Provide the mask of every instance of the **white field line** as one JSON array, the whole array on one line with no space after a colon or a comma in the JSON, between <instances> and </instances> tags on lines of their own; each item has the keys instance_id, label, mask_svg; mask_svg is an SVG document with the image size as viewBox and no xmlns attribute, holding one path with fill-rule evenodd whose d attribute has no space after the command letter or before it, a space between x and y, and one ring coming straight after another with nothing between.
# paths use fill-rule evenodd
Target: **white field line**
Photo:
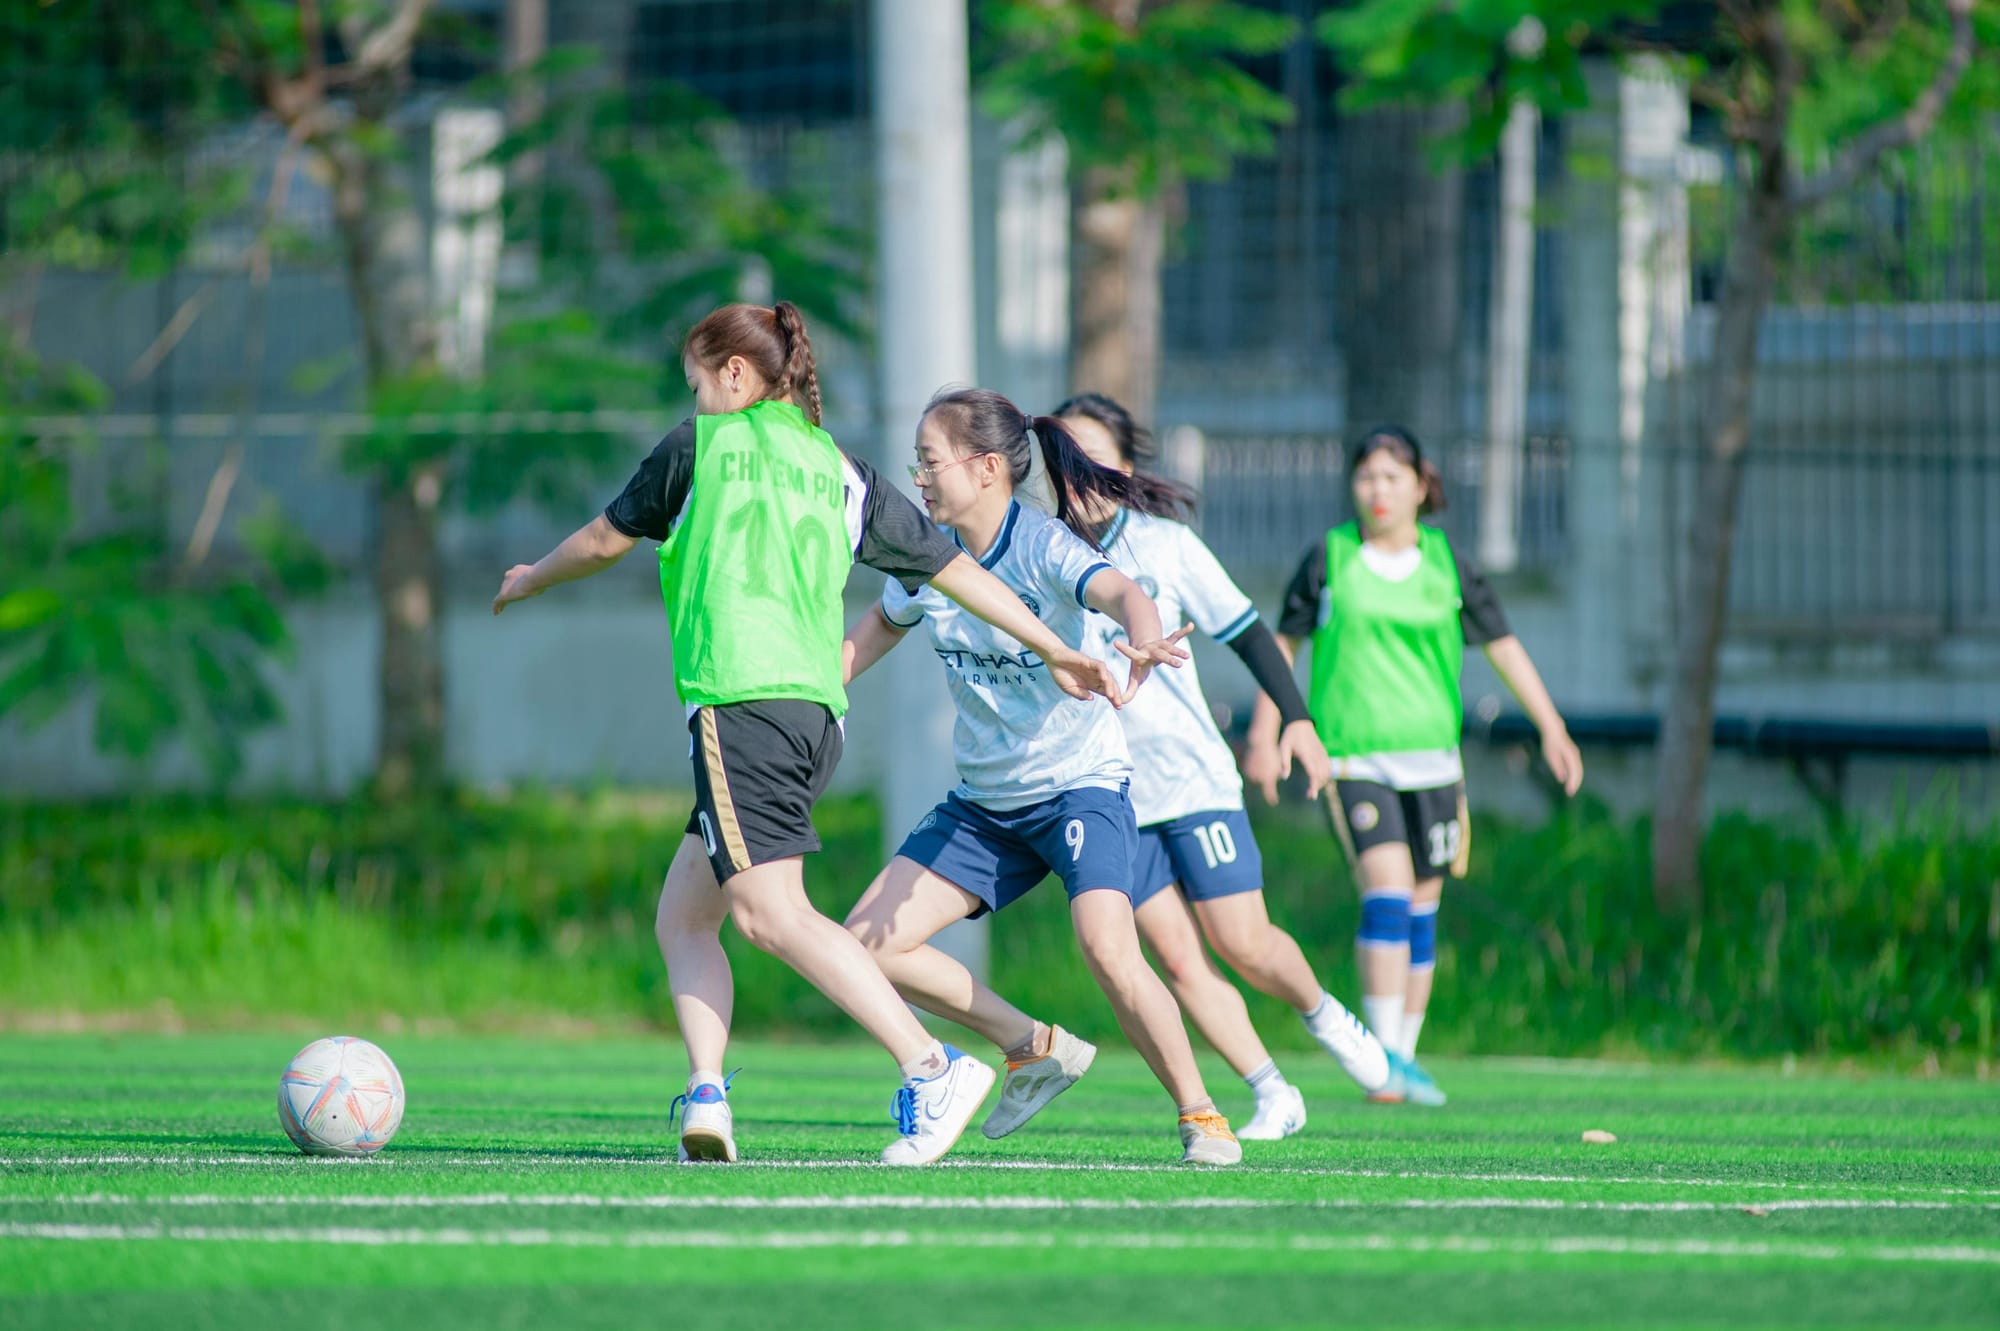
<instances>
[{"instance_id":1,"label":"white field line","mask_svg":"<svg viewBox=\"0 0 2000 1331\"><path fill-rule=\"evenodd\" d=\"M312 1196L193 1194L152 1197L101 1192L58 1197L0 1198L0 1207L22 1206L259 1208L308 1207L343 1209L447 1209L525 1208L628 1210L841 1211L890 1210L939 1211L1080 1211L1123 1212L1199 1210L1365 1210L1469 1211L1498 1210L1639 1213L1719 1213L1735 1211L2000 1210L2000 1203L1923 1201L1876 1198L1774 1199L1723 1201L1618 1201L1504 1197L1281 1200L1264 1198L1075 1199L1028 1196L957 1197L913 1195L809 1195L770 1197L674 1195L523 1194L489 1193L459 1195L409 1194Z\"/></svg>"},{"instance_id":2,"label":"white field line","mask_svg":"<svg viewBox=\"0 0 2000 1331\"><path fill-rule=\"evenodd\" d=\"M366 1158L310 1157L275 1150L267 1154L234 1156L115 1154L52 1156L0 1156L0 1168L91 1168L107 1166L260 1166L294 1168L354 1168L358 1169L474 1167L488 1169L558 1165L580 1170L618 1166L659 1168L676 1164L663 1154L639 1156L576 1156L544 1153L498 1156L471 1153L421 1156L389 1154ZM1902 1183L1819 1182L1644 1176L1588 1176L1519 1173L1357 1169L1247 1164L1236 1173L1256 1176L1415 1180L1444 1182L1706 1188L1801 1191L1867 1190L1886 1193L2000 1198L2000 1189ZM928 1167L933 1170L1103 1173L1190 1174L1187 1166L1062 1161L946 1159ZM707 1171L767 1169L888 1171L892 1168L871 1160L750 1160L723 1166L703 1164L686 1166Z\"/></svg>"},{"instance_id":3,"label":"white field line","mask_svg":"<svg viewBox=\"0 0 2000 1331\"><path fill-rule=\"evenodd\" d=\"M953 1233L934 1231L882 1230L741 1233L709 1230L613 1232L540 1229L401 1229L87 1225L0 1223L0 1239L106 1242L298 1243L318 1246L685 1249L864 1249L868 1248L1206 1250L1561 1255L1612 1255L2000 1265L2000 1249L1959 1245L1905 1246L1565 1237L1543 1239L1382 1235L1238 1235L1191 1233Z\"/></svg>"}]
</instances>

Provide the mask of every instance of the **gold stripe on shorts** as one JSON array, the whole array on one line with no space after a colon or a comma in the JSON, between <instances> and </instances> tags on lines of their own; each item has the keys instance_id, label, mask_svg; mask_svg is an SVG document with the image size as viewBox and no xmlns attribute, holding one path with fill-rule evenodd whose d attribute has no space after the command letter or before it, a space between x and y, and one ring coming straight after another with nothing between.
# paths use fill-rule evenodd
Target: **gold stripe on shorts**
<instances>
[{"instance_id":1,"label":"gold stripe on shorts","mask_svg":"<svg viewBox=\"0 0 2000 1331\"><path fill-rule=\"evenodd\" d=\"M749 852L743 838L724 770L719 743L719 735L713 706L699 708L703 756L707 773L711 799L719 825L717 830L732 867L739 873L752 867Z\"/></svg>"},{"instance_id":2,"label":"gold stripe on shorts","mask_svg":"<svg viewBox=\"0 0 2000 1331\"><path fill-rule=\"evenodd\" d=\"M1334 832L1352 870L1358 874L1360 864L1343 803L1339 795L1336 782L1329 781L1322 796L1327 802Z\"/></svg>"},{"instance_id":3,"label":"gold stripe on shorts","mask_svg":"<svg viewBox=\"0 0 2000 1331\"><path fill-rule=\"evenodd\" d=\"M1459 849L1450 867L1450 874L1457 878L1466 878L1469 868L1471 837L1471 828L1466 793L1461 781L1457 797L1457 818L1460 830Z\"/></svg>"}]
</instances>

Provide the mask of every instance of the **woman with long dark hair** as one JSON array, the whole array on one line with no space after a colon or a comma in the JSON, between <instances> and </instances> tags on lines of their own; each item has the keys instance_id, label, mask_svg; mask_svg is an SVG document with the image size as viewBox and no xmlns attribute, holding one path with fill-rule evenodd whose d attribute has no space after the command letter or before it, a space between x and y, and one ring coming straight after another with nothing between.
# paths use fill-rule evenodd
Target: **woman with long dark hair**
<instances>
[{"instance_id":1,"label":"woman with long dark hair","mask_svg":"<svg viewBox=\"0 0 2000 1331\"><path fill-rule=\"evenodd\" d=\"M750 943L786 962L865 1028L895 1058L904 1081L897 1100L918 1096L939 1121L966 1122L994 1081L993 1070L942 1045L915 1019L862 947L812 906L803 888L803 855L821 848L809 815L843 752L842 594L851 563L862 562L992 621L1040 653L1059 692L1121 692L1108 667L1060 640L1013 594L860 460L844 454L820 426L820 393L806 327L795 305L730 305L705 316L684 341L683 366L697 411L659 443L609 508L538 562L508 570L493 611L611 566L644 537L660 542L660 582L672 627L674 682L687 713L696 802L662 890L656 928L691 1073L669 1116L682 1108L681 1159L735 1161L737 1152L723 1066L733 1007L733 979L718 933L727 916ZM936 1158L910 1151L906 1133L884 1150L893 1163Z\"/></svg>"},{"instance_id":2,"label":"woman with long dark hair","mask_svg":"<svg viewBox=\"0 0 2000 1331\"><path fill-rule=\"evenodd\" d=\"M1524 647L1510 630L1496 594L1441 530L1418 520L1445 507L1442 481L1412 432L1391 424L1365 432L1351 452L1348 469L1356 520L1332 528L1306 552L1287 591L1277 639L1289 660L1303 642L1312 644L1309 707L1334 767L1328 809L1363 896L1357 947L1366 1022L1391 1053L1391 1079L1371 1100L1437 1105L1446 1098L1414 1058L1431 993L1436 951L1437 912L1446 875L1463 876L1471 846L1459 743L1463 720L1460 679L1465 646L1483 646L1489 661L1540 730L1543 757L1567 793L1575 794L1583 775L1581 757ZM1273 803L1283 763L1278 748L1279 707L1266 694L1257 701L1244 770Z\"/></svg>"},{"instance_id":3,"label":"woman with long dark hair","mask_svg":"<svg viewBox=\"0 0 2000 1331\"><path fill-rule=\"evenodd\" d=\"M1242 995L1210 957L1209 948L1253 987L1292 1006L1318 1042L1364 1090L1380 1090L1388 1081L1388 1063L1381 1045L1319 981L1296 940L1268 918L1261 855L1246 814L1234 757L1215 723L1193 661L1155 682L1119 714L1135 767L1132 793L1141 839L1133 893L1138 929L1183 1010L1249 1087L1255 1098L1254 1116L1237 1133L1243 1140L1275 1140L1302 1129L1307 1115L1301 1092L1286 1080L1252 1024ZM1315 795L1329 777L1328 761L1283 654L1253 605L1194 530L1168 516L1118 506L1101 513L1094 536L1108 559L1140 583L1169 622L1187 620L1238 655L1261 687L1276 698L1285 723L1277 742L1282 763L1303 765ZM1097 464L1132 475L1150 454L1150 439L1121 404L1102 394L1086 393L1065 401L1055 411Z\"/></svg>"},{"instance_id":4,"label":"woman with long dark hair","mask_svg":"<svg viewBox=\"0 0 2000 1331\"><path fill-rule=\"evenodd\" d=\"M920 627L943 666L957 715L953 749L961 782L910 834L846 921L908 1001L983 1034L1007 1054L1008 1078L983 1131L997 1139L1019 1127L1084 1074L1095 1047L1012 1006L928 940L957 920L1003 910L1053 872L1065 885L1078 945L1123 1028L1175 1102L1184 1162L1222 1164L1240 1161L1241 1148L1204 1087L1175 1000L1143 958L1130 905L1137 830L1128 790L1133 768L1113 709L1068 697L1052 685L1039 655L927 591L912 595L891 579L879 604L849 630L850 678ZM1152 599L1081 536L1092 512L1105 505L1176 512L1184 496L1160 482L1096 467L1054 417L1028 417L999 393L969 389L938 394L922 417L914 475L930 514L1072 646L1085 642L1093 610L1122 626L1134 692L1152 664L1179 664L1185 628L1166 639ZM1038 457L1044 465L1055 517L1014 499Z\"/></svg>"}]
</instances>

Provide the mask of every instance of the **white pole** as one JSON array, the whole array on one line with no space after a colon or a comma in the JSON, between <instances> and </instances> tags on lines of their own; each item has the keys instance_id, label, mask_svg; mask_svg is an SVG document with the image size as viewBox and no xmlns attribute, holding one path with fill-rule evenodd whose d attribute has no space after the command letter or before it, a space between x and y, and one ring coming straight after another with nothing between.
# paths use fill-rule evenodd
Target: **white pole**
<instances>
[{"instance_id":1,"label":"white pole","mask_svg":"<svg viewBox=\"0 0 2000 1331\"><path fill-rule=\"evenodd\" d=\"M878 460L884 476L903 484L921 410L934 391L947 384L975 383L967 10L959 0L873 0L874 113L877 148L877 341L880 370ZM881 787L886 849L891 854L919 819L957 783L951 756L952 711L939 665L919 636L888 658L894 710ZM987 969L987 932L983 924L961 924L941 934L936 944L983 977Z\"/></svg>"},{"instance_id":2,"label":"white pole","mask_svg":"<svg viewBox=\"0 0 2000 1331\"><path fill-rule=\"evenodd\" d=\"M1493 288L1490 306L1487 372L1486 455L1482 478L1478 548L1480 561L1488 571L1507 572L1518 565L1519 476L1525 432L1534 292L1534 223L1539 115L1531 103L1516 101L1510 111L1499 148L1499 196Z\"/></svg>"}]
</instances>

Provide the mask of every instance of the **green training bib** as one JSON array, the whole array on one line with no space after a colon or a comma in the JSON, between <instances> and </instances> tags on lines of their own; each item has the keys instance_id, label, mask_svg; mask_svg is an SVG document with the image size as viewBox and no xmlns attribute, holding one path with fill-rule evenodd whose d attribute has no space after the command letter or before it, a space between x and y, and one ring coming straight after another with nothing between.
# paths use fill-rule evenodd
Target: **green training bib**
<instances>
[{"instance_id":1,"label":"green training bib","mask_svg":"<svg viewBox=\"0 0 2000 1331\"><path fill-rule=\"evenodd\" d=\"M735 413L696 416L697 445L692 484L679 521L659 553L662 592L670 619L677 689L686 704L715 705L773 698L816 700L843 716L848 704L842 683L843 591L853 556L846 535L843 460L831 437L790 404L766 400Z\"/></svg>"},{"instance_id":2,"label":"green training bib","mask_svg":"<svg viewBox=\"0 0 2000 1331\"><path fill-rule=\"evenodd\" d=\"M1327 532L1327 572L1311 662L1310 705L1319 735L1333 757L1455 748L1460 742L1462 727L1460 680L1464 648L1459 577L1449 542L1443 531L1420 525L1418 570L1398 583L1381 577L1362 560L1359 524L1349 523Z\"/></svg>"}]
</instances>

